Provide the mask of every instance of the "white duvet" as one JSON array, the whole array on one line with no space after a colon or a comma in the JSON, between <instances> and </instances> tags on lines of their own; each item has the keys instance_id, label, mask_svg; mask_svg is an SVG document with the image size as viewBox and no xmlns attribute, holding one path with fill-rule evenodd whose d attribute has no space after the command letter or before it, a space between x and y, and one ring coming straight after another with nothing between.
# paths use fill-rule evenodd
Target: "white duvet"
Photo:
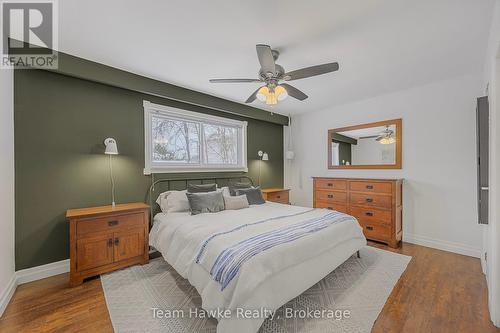
<instances>
[{"instance_id":1,"label":"white duvet","mask_svg":"<svg viewBox=\"0 0 500 333\"><path fill-rule=\"evenodd\" d=\"M272 247L253 256L242 264L238 272L225 288L210 275L210 271L219 254L228 247L249 237L281 228L325 215L329 211L267 202L267 203L240 210L227 210L217 213L200 214L192 216L188 213L157 213L150 235L150 244L160 251L167 262L174 267L179 274L190 281L200 294L202 299L202 306L205 310L224 309L234 310L243 307L261 307L275 309L317 282L328 273L328 267L334 268L367 243L362 230L355 218L344 218L339 222L295 240ZM236 327L249 332L257 330L264 318L259 318L245 330L240 324L222 324L219 318L218 332L229 331ZM285 281L284 272L298 272L297 267L307 268L310 272L303 272L303 279ZM276 292L275 296L269 296L269 288L273 288ZM331 258L331 262L325 262L324 258ZM254 223L265 219L266 223ZM334 259L336 251L339 257ZM231 232L236 228L239 232ZM227 326L226 330L220 326Z\"/></svg>"}]
</instances>

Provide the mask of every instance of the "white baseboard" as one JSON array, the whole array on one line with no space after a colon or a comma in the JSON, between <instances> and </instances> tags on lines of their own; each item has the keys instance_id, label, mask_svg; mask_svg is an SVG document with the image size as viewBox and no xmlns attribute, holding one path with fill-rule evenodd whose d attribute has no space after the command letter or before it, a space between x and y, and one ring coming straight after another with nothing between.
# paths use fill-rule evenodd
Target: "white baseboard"
<instances>
[{"instance_id":1,"label":"white baseboard","mask_svg":"<svg viewBox=\"0 0 500 333\"><path fill-rule=\"evenodd\" d=\"M0 317L2 316L14 293L16 289L17 285L17 283L16 274L14 273L11 278L6 288L2 292L0 295Z\"/></svg>"},{"instance_id":2,"label":"white baseboard","mask_svg":"<svg viewBox=\"0 0 500 333\"><path fill-rule=\"evenodd\" d=\"M424 246L446 251L464 255L479 258L481 258L482 253L481 249L471 247L467 245L448 241L440 240L408 233L403 233L403 241L410 243Z\"/></svg>"},{"instance_id":3,"label":"white baseboard","mask_svg":"<svg viewBox=\"0 0 500 333\"><path fill-rule=\"evenodd\" d=\"M26 269L20 270L16 272L17 283L18 285L42 279L56 275L61 274L68 272L70 267L70 263L69 259L51 263Z\"/></svg>"}]
</instances>

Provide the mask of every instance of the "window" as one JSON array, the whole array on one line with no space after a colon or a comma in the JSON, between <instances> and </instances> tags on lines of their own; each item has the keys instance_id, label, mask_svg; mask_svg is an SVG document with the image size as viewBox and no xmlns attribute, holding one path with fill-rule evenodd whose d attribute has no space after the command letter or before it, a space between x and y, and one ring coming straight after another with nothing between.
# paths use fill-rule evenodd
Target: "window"
<instances>
[{"instance_id":1,"label":"window","mask_svg":"<svg viewBox=\"0 0 500 333\"><path fill-rule=\"evenodd\" d=\"M155 104L144 101L145 129L145 174L176 172L247 171L246 148L246 122L217 117Z\"/></svg>"}]
</instances>

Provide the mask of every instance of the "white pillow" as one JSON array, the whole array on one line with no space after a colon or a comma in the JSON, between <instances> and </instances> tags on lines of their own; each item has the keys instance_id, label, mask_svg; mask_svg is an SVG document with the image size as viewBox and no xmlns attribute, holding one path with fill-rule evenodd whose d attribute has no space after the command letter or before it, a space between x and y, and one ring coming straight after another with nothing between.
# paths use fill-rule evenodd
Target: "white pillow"
<instances>
[{"instance_id":1,"label":"white pillow","mask_svg":"<svg viewBox=\"0 0 500 333\"><path fill-rule=\"evenodd\" d=\"M227 186L225 186L219 189L222 191L223 196L230 196L230 194L229 187Z\"/></svg>"},{"instance_id":2,"label":"white pillow","mask_svg":"<svg viewBox=\"0 0 500 333\"><path fill-rule=\"evenodd\" d=\"M225 207L226 210L236 210L240 209L247 208L249 207L249 203L246 194L238 196L223 195Z\"/></svg>"},{"instance_id":3,"label":"white pillow","mask_svg":"<svg viewBox=\"0 0 500 333\"><path fill-rule=\"evenodd\" d=\"M163 213L180 212L186 212L190 210L189 202L186 195L187 190L178 191L172 190L173 191L168 191L161 193L158 197L157 202L161 209Z\"/></svg>"}]
</instances>

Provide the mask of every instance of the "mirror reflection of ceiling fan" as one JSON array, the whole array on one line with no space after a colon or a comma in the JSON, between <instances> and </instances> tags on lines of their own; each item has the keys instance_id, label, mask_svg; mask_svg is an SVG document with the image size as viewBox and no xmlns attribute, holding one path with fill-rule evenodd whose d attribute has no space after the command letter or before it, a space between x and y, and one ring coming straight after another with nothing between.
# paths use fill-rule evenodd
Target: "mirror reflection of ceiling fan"
<instances>
[{"instance_id":1,"label":"mirror reflection of ceiling fan","mask_svg":"<svg viewBox=\"0 0 500 333\"><path fill-rule=\"evenodd\" d=\"M396 140L394 136L394 131L390 129L388 125L387 125L385 130L381 132L377 138L375 140L382 144L392 144L396 142Z\"/></svg>"},{"instance_id":2,"label":"mirror reflection of ceiling fan","mask_svg":"<svg viewBox=\"0 0 500 333\"><path fill-rule=\"evenodd\" d=\"M301 79L333 72L339 70L339 64L336 62L308 67L289 72L285 72L284 68L275 63L279 56L279 52L271 49L269 45L258 44L256 47L258 58L261 66L258 79L210 79L210 83L248 83L255 82L264 83L264 86L258 88L244 103L251 103L257 99L269 105L275 105L280 101L289 96L302 101L308 98L306 94L285 82Z\"/></svg>"}]
</instances>

